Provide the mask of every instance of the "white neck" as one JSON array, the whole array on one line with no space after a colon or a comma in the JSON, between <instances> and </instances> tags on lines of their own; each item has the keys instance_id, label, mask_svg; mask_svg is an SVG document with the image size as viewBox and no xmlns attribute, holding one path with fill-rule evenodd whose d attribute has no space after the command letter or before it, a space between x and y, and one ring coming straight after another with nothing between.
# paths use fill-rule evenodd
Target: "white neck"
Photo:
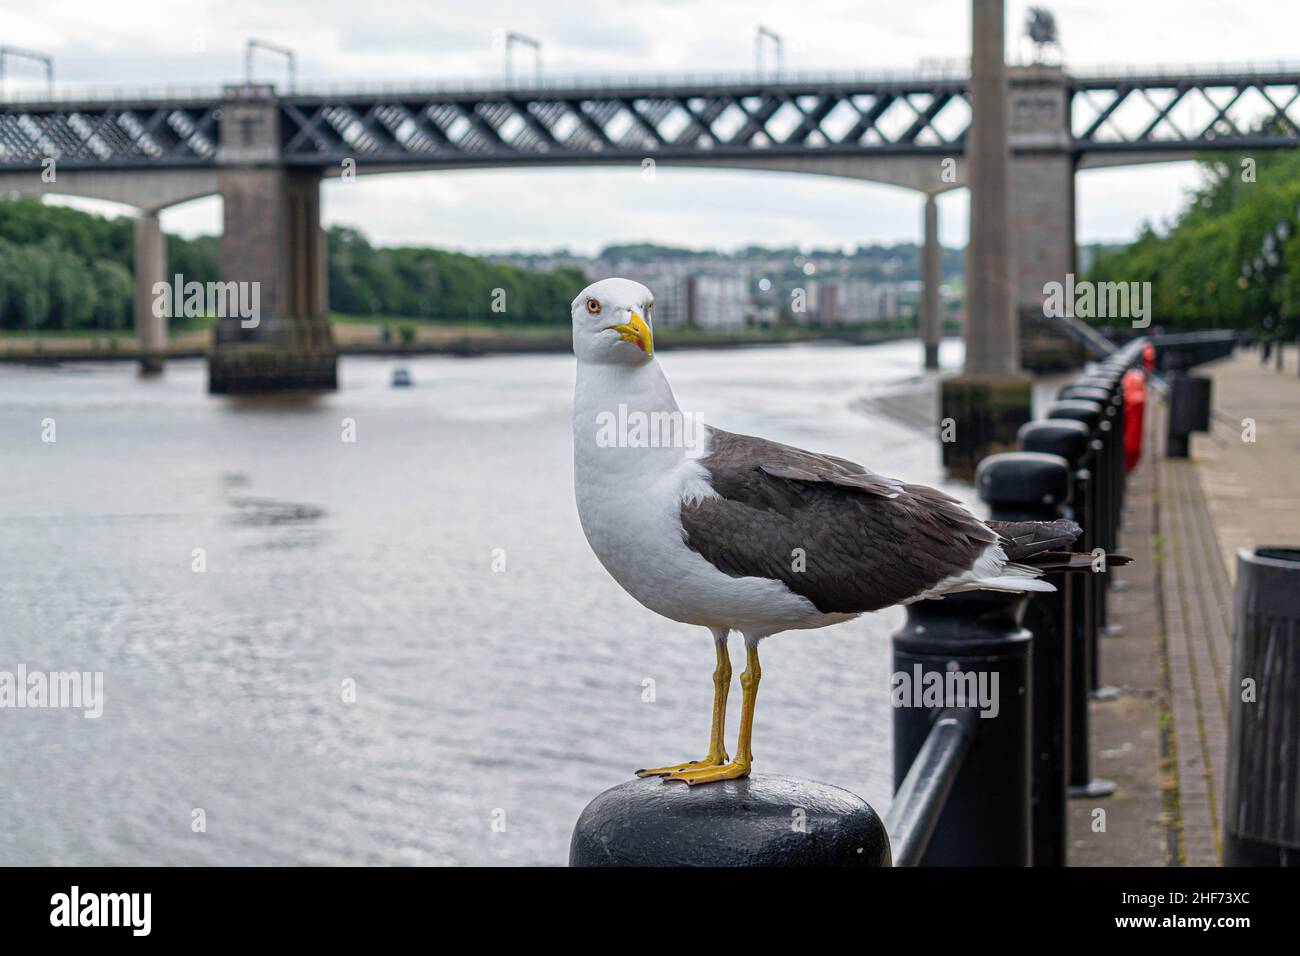
<instances>
[{"instance_id":1,"label":"white neck","mask_svg":"<svg viewBox=\"0 0 1300 956\"><path fill-rule=\"evenodd\" d=\"M607 363L578 362L575 392L575 416L583 412L597 414L603 410L611 410L611 404L625 403L629 409L645 412L660 411L679 411L672 390L657 361L652 360L638 365Z\"/></svg>"},{"instance_id":2,"label":"white neck","mask_svg":"<svg viewBox=\"0 0 1300 956\"><path fill-rule=\"evenodd\" d=\"M602 470L608 470L611 458L626 457L599 445L597 439L603 421L613 418L621 421L634 413L681 413L671 388L658 363L651 361L636 365L594 363L578 361L573 416L575 460L599 454L606 456ZM640 467L653 467L651 460L664 469L682 461L687 452L681 446L638 450Z\"/></svg>"}]
</instances>

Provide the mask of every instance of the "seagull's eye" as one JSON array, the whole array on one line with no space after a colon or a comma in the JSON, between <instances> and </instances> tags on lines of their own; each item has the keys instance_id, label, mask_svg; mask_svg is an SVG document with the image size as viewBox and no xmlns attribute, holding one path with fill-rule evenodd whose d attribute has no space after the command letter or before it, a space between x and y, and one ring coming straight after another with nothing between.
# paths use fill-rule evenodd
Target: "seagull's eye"
<instances>
[{"instance_id":1,"label":"seagull's eye","mask_svg":"<svg viewBox=\"0 0 1300 956\"><path fill-rule=\"evenodd\" d=\"M589 314L596 315L600 314L601 310L601 306L597 299L591 298L586 299L586 308Z\"/></svg>"}]
</instances>

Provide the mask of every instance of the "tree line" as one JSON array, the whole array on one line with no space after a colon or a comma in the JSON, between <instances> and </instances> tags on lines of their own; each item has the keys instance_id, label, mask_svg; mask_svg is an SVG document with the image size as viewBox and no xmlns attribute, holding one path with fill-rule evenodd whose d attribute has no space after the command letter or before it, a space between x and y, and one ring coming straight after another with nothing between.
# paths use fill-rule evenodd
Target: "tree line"
<instances>
[{"instance_id":1,"label":"tree line","mask_svg":"<svg viewBox=\"0 0 1300 956\"><path fill-rule=\"evenodd\" d=\"M431 248L375 248L357 229L335 226L327 233L330 310L344 314L398 316L430 321L478 321L505 324L569 324L570 306L575 293L589 283L584 274L574 267L543 271L490 262L473 256Z\"/></svg>"},{"instance_id":2,"label":"tree line","mask_svg":"<svg viewBox=\"0 0 1300 956\"><path fill-rule=\"evenodd\" d=\"M1202 184L1191 196L1188 206L1160 233L1147 224L1136 241L1127 247L1098 255L1087 277L1096 282L1151 282L1153 325L1179 329L1231 328L1269 331L1284 326L1294 333L1294 317L1300 308L1300 157L1296 150L1257 151L1251 154L1225 154L1201 160Z\"/></svg>"},{"instance_id":3,"label":"tree line","mask_svg":"<svg viewBox=\"0 0 1300 956\"><path fill-rule=\"evenodd\" d=\"M545 323L567 325L572 296L588 282L579 270L534 271L490 262L468 255L427 248L375 248L355 229L334 226L327 234L330 308L335 312L363 316L381 315L431 321L479 321L499 323ZM108 218L31 199L0 199L0 329L43 331L111 331L133 327L134 222L129 218ZM210 235L189 239L167 236L167 276L182 275L186 281L218 281L218 239Z\"/></svg>"}]
</instances>

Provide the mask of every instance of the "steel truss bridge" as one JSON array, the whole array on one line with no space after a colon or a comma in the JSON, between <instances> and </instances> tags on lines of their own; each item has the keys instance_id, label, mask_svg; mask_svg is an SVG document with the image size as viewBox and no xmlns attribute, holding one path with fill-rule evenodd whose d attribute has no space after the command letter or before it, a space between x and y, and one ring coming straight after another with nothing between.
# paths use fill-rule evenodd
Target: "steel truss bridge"
<instances>
[{"instance_id":1,"label":"steel truss bridge","mask_svg":"<svg viewBox=\"0 0 1300 956\"><path fill-rule=\"evenodd\" d=\"M230 87L222 94L0 103L0 171L40 170L52 158L60 170L177 169L218 165L222 142L222 112L230 97L260 90L278 104L280 161L292 167L335 167L351 159L360 170L518 165L637 164L645 159L694 161L837 154L918 156L959 154L971 115L965 77L907 78L828 74L775 79L727 78L691 81L573 83L508 89L293 93L276 96L269 88ZM1271 68L1197 68L1129 74L1059 75L1066 102L1065 149L1076 154L1143 154L1300 146L1300 66Z\"/></svg>"}]
</instances>

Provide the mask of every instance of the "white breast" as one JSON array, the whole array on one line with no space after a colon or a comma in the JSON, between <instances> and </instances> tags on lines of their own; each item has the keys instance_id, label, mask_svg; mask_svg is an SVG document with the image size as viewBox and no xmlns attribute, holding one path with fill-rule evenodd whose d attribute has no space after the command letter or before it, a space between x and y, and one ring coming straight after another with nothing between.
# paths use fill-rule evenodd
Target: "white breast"
<instances>
[{"instance_id":1,"label":"white breast","mask_svg":"<svg viewBox=\"0 0 1300 956\"><path fill-rule=\"evenodd\" d=\"M579 365L574 414L575 493L580 521L593 552L616 581L641 604L666 617L685 623L734 629L761 636L792 628L816 627L844 619L846 615L823 615L811 602L789 590L781 581L755 577L734 578L720 571L685 544L679 513L683 500L713 495L706 470L697 461L707 449L619 447L597 442L601 413L615 412L621 402L631 411L673 411L677 406L656 362L635 367Z\"/></svg>"}]
</instances>

